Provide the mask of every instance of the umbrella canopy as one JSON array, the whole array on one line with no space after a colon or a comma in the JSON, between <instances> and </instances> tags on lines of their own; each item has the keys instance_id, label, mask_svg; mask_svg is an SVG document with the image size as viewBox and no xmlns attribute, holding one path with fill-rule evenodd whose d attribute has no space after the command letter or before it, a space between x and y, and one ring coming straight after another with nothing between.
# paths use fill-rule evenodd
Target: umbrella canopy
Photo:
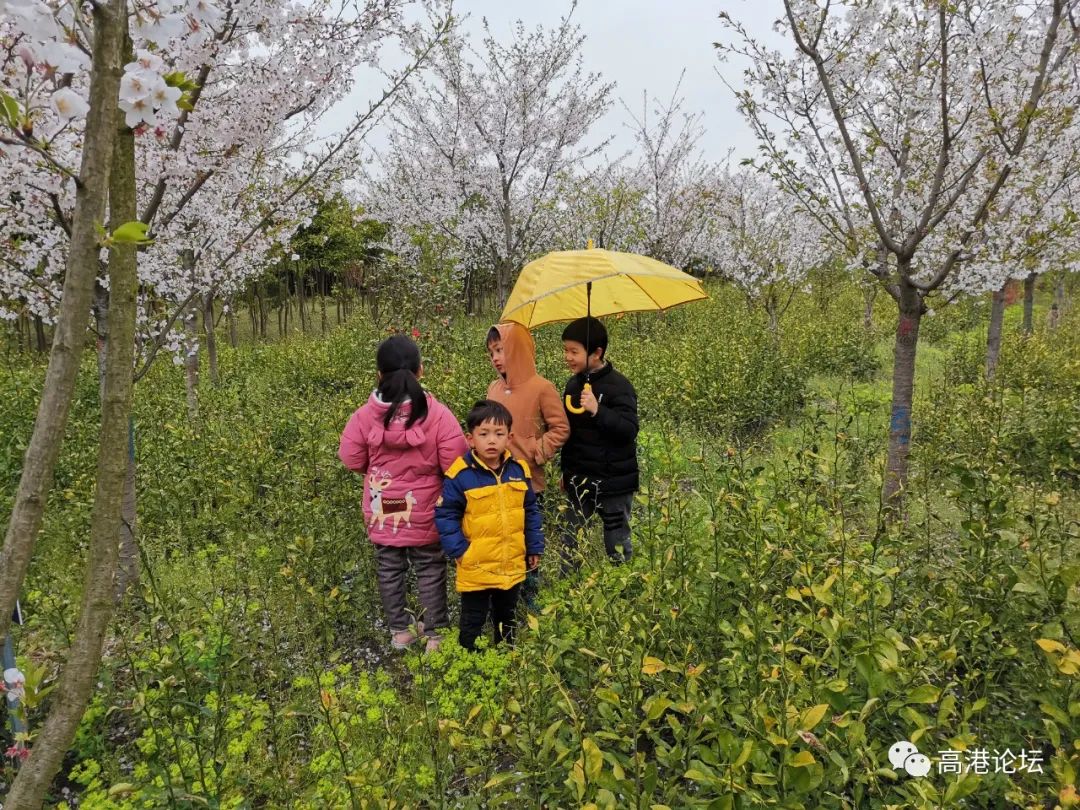
<instances>
[{"instance_id":1,"label":"umbrella canopy","mask_svg":"<svg viewBox=\"0 0 1080 810\"><path fill-rule=\"evenodd\" d=\"M549 323L579 318L589 314L599 317L618 313L662 310L708 297L697 279L675 268L645 256L599 249L588 249L552 252L526 265L520 274L501 316L502 321L515 321L530 329Z\"/></svg>"}]
</instances>

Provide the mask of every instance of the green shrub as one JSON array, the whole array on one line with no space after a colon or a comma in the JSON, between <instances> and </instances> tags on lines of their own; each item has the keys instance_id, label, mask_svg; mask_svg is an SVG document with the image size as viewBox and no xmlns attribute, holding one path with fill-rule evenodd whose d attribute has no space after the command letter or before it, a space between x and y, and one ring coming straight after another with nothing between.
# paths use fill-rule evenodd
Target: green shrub
<instances>
[{"instance_id":1,"label":"green shrub","mask_svg":"<svg viewBox=\"0 0 1080 810\"><path fill-rule=\"evenodd\" d=\"M1080 711L1076 468L1080 468L1080 347L1075 326L1025 340L1008 332L995 385L984 385L979 330L935 336L941 371L919 386L907 522L878 532L877 501L888 387L874 358L889 315L864 331L859 290L838 287L798 296L775 335L732 289L716 286L708 303L611 320L611 356L640 392L642 487L635 506L634 563L612 569L602 560L595 526L580 573L561 577L554 553L547 554L539 609L524 621L516 650L467 655L450 636L437 654L388 653L369 544L359 523L361 484L335 458L340 429L374 384L372 357L382 332L358 319L322 338L221 350L222 384L201 386L199 420L187 420L181 369L162 363L138 386L135 412L143 579L118 616L97 691L66 767L67 784L87 808L527 806L799 808L1042 806L1068 796L1078 766ZM30 622L19 645L52 673L56 651L67 644L92 491L96 413L95 367L87 357L53 495L25 596ZM426 385L461 415L493 377L482 345L489 319L453 316L421 333ZM903 738L928 751L1007 747L1041 751L1045 773L910 777L889 765L888 747ZM17 366L0 417L0 498L10 503L43 369ZM560 387L564 380L558 324L538 330L539 366Z\"/></svg>"}]
</instances>

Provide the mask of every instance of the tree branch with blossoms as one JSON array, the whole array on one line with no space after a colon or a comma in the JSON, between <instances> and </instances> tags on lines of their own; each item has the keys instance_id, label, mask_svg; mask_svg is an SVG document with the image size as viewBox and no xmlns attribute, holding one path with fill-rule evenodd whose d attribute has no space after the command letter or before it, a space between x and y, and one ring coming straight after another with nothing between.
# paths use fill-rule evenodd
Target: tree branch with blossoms
<instances>
[{"instance_id":1,"label":"tree branch with blossoms","mask_svg":"<svg viewBox=\"0 0 1080 810\"><path fill-rule=\"evenodd\" d=\"M906 477L910 432L912 378L919 323L929 295L956 278L991 226L1009 228L1008 218L999 219L1001 198L1020 178L1038 198L1055 192L1043 182L1035 157L1046 148L1052 160L1077 138L1075 119L1077 31L1061 24L1074 16L1077 0L1033 0L1020 12L1007 0L987 0L970 16L968 4L938 4L928 7L891 0L821 3L810 0L785 0L781 29L794 49L790 55L762 47L736 21L724 18L735 42L718 45L724 55L749 58L746 76L751 88L738 94L740 108L757 133L766 169L799 197L850 257L850 266L869 270L897 301L899 316L894 355L893 404L883 495L893 515ZM764 121L769 116L781 122L775 135Z\"/></svg>"}]
</instances>

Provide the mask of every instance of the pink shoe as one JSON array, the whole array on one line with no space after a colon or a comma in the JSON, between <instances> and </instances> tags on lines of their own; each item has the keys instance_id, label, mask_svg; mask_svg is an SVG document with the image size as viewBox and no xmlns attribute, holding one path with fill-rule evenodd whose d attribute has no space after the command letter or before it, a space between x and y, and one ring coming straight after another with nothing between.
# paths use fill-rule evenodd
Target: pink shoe
<instances>
[{"instance_id":1,"label":"pink shoe","mask_svg":"<svg viewBox=\"0 0 1080 810\"><path fill-rule=\"evenodd\" d=\"M391 637L391 646L397 650L404 650L410 646L418 640L419 634L423 632L423 624L418 622L416 627L398 631L393 631Z\"/></svg>"},{"instance_id":2,"label":"pink shoe","mask_svg":"<svg viewBox=\"0 0 1080 810\"><path fill-rule=\"evenodd\" d=\"M392 632L391 641L391 646L397 650L402 650L408 648L417 640L418 636L410 630Z\"/></svg>"},{"instance_id":3,"label":"pink shoe","mask_svg":"<svg viewBox=\"0 0 1080 810\"><path fill-rule=\"evenodd\" d=\"M433 652L439 649L442 643L442 637L437 635L428 637L426 644L425 651L427 653Z\"/></svg>"}]
</instances>

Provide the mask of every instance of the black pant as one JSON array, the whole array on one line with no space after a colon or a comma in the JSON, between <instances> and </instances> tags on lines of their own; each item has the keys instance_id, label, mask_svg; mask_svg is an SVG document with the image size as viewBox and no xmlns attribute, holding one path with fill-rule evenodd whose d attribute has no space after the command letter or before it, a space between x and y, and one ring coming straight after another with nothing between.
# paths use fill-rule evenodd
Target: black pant
<instances>
[{"instance_id":1,"label":"black pant","mask_svg":"<svg viewBox=\"0 0 1080 810\"><path fill-rule=\"evenodd\" d=\"M606 553L611 561L618 562L631 559L632 547L630 520L634 496L633 492L610 495L597 495L595 488L588 486L579 486L569 483L566 490L570 508L566 514L566 521L563 533L563 569L564 573L577 567L576 551L578 535L584 528L591 517L598 511L602 520L603 538Z\"/></svg>"},{"instance_id":2,"label":"black pant","mask_svg":"<svg viewBox=\"0 0 1080 810\"><path fill-rule=\"evenodd\" d=\"M520 583L507 590L493 588L461 593L461 607L459 631L459 642L462 647L471 650L475 649L475 642L481 633L490 611L494 628L494 644L499 644L503 639L512 644L515 624L515 610L520 588Z\"/></svg>"}]
</instances>

